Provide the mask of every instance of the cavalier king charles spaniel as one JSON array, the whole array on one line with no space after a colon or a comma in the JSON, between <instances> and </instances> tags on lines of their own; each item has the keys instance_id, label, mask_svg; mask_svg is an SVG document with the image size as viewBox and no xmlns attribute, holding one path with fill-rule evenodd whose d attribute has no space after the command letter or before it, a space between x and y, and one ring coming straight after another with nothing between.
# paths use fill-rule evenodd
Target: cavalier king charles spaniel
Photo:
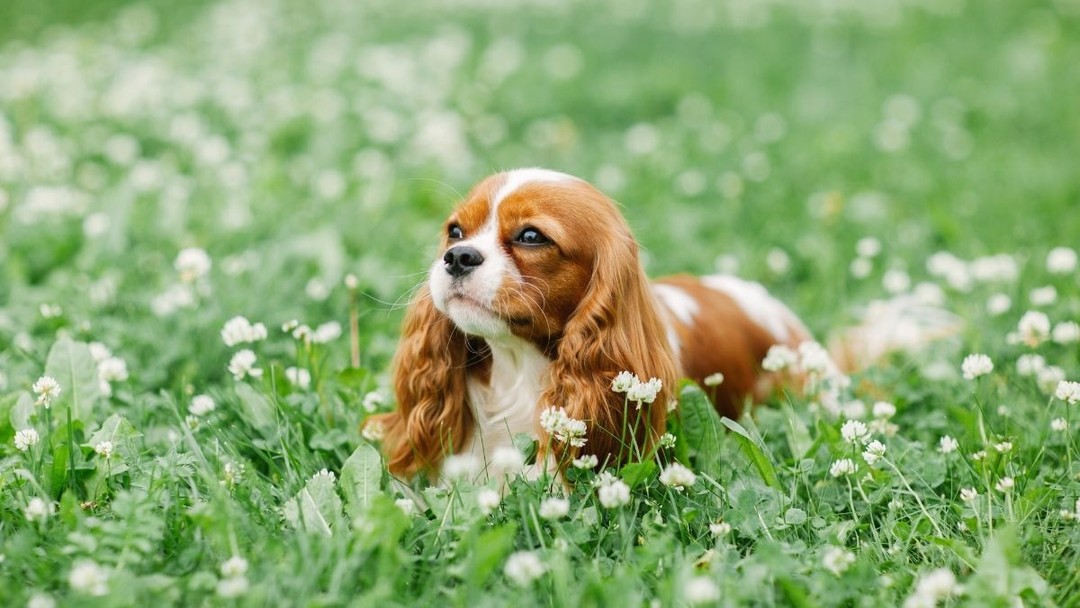
<instances>
[{"instance_id":1,"label":"cavalier king charles spaniel","mask_svg":"<svg viewBox=\"0 0 1080 608\"><path fill-rule=\"evenodd\" d=\"M649 451L663 433L679 379L688 377L702 386L721 414L736 419L747 401L764 399L784 377L764 370L761 363L774 345L797 348L812 337L802 322L760 285L722 274L698 278L682 274L649 282L639 260L638 245L615 203L585 180L544 169L519 169L490 176L475 186L445 222L438 255L408 311L394 369L397 410L368 419L381 427L390 472L400 477L437 476L448 455L474 456L490 468L493 454L522 432L540 440L540 462L562 466L573 456L594 455L602 465L616 465ZM540 422L542 412L561 407L566 417L585 423L582 436L554 442ZM628 406L628 396L612 388L622 371L652 382L645 398ZM848 352L848 358L864 359L881 353ZM829 360L827 373L840 373Z\"/></svg>"}]
</instances>

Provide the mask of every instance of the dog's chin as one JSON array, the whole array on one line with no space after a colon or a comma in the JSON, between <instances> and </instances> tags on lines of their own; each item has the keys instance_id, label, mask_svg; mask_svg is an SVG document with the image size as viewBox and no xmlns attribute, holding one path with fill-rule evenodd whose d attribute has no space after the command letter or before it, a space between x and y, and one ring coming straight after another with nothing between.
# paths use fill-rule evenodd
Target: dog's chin
<instances>
[{"instance_id":1,"label":"dog's chin","mask_svg":"<svg viewBox=\"0 0 1080 608\"><path fill-rule=\"evenodd\" d=\"M455 294L447 297L441 308L459 329L469 335L485 338L497 338L509 336L511 332L508 324L493 310L470 296Z\"/></svg>"}]
</instances>

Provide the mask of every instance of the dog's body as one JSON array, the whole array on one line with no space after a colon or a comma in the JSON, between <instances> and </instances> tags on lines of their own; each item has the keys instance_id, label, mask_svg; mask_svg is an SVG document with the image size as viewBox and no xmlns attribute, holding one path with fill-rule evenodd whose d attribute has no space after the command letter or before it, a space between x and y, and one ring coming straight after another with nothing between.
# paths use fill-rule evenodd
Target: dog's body
<instances>
[{"instance_id":1,"label":"dog's body","mask_svg":"<svg viewBox=\"0 0 1080 608\"><path fill-rule=\"evenodd\" d=\"M397 410L372 420L385 431L384 446L392 473L406 477L421 472L436 476L446 455L475 455L490 465L491 456L520 432L539 437L548 457L564 465L573 456L596 455L601 463L614 464L647 452L663 432L678 378L688 377L703 385L722 414L737 418L746 400L766 396L780 376L762 370L762 360L774 345L797 347L811 338L798 318L760 285L722 274L700 278L679 275L649 283L639 263L637 245L615 204L585 181L560 173L537 169L523 169L490 176L475 187L447 221L441 251L407 315L395 366ZM540 426L541 411L560 407L570 418L584 422L587 430L575 443ZM634 402L626 393L613 391L613 382L623 371L654 382L646 396ZM830 363L827 372L840 374Z\"/></svg>"}]
</instances>

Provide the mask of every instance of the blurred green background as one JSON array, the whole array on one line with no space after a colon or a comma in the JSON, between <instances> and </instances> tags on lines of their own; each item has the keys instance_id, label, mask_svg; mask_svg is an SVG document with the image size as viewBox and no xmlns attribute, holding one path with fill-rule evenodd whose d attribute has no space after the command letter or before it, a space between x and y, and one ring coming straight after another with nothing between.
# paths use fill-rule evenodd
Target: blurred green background
<instances>
[{"instance_id":1,"label":"blurred green background","mask_svg":"<svg viewBox=\"0 0 1080 608\"><path fill-rule=\"evenodd\" d=\"M851 306L882 294L881 274L898 269L917 282L926 276L925 258L942 249L966 259L1002 252L1032 258L1080 236L1080 105L1080 5L1075 1L830 1L388 2L13 2L0 6L0 145L1 329L8 340L36 325L40 303L63 302L72 325L92 318L150 357L159 346L159 324L204 334L233 312L278 322L294 317L344 317L342 276L354 272L366 294L364 330L367 354L382 363L392 350L400 304L428 264L439 224L463 191L490 172L521 166L546 166L588 178L620 201L644 248L650 273L731 271L767 282L822 332L841 323ZM154 315L152 303L175 282L171 264L181 247L207 248L223 281L188 315ZM857 279L848 272L857 239L870 236L885 245L869 276ZM158 361L163 383L190 353L186 346ZM216 359L194 374L221 375ZM83 298L95 286L112 297Z\"/></svg>"}]
</instances>

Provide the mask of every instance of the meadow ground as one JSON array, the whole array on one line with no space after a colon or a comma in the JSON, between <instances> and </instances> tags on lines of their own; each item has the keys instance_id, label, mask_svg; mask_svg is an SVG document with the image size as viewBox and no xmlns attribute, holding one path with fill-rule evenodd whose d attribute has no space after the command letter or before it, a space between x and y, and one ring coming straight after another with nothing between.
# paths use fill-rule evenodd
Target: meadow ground
<instances>
[{"instance_id":1,"label":"meadow ground","mask_svg":"<svg viewBox=\"0 0 1080 608\"><path fill-rule=\"evenodd\" d=\"M678 606L1075 605L1080 602L1080 446L1078 439L1080 279L1075 252L1080 235L1080 6L1076 0L706 0L569 2L275 0L121 3L8 0L0 8L0 603L7 606L243 605ZM429 262L441 221L465 187L496 169L537 165L582 175L619 200L642 245L650 273L732 271L764 282L824 337L872 300L905 291L954 311L966 323L960 335L914 357L898 357L855 378L849 395L832 411L802 398L778 399L736 423L717 419L693 389L686 391L669 452L694 472L676 475L649 461L598 478L586 470L564 503L538 483L515 482L502 498L465 479L424 491L425 508L401 499L358 425L368 414L393 406L385 386L403 304ZM359 368L351 364L349 316L358 311Z\"/></svg>"}]
</instances>

